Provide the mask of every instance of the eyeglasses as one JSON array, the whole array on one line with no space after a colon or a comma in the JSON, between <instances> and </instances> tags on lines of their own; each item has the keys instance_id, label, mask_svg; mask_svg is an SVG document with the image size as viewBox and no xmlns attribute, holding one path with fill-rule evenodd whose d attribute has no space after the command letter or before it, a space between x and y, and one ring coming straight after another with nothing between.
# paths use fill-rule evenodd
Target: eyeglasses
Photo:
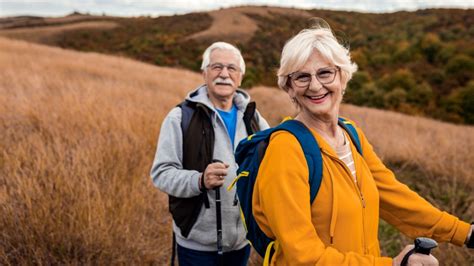
<instances>
[{"instance_id":1,"label":"eyeglasses","mask_svg":"<svg viewBox=\"0 0 474 266\"><path fill-rule=\"evenodd\" d=\"M236 66L237 65L231 64L225 65L221 63L215 63L208 65L208 68L212 69L210 70L216 73L220 73L225 68L227 68L227 70L230 74L234 74L240 72L240 67Z\"/></svg>"},{"instance_id":2,"label":"eyeglasses","mask_svg":"<svg viewBox=\"0 0 474 266\"><path fill-rule=\"evenodd\" d=\"M336 76L338 70L340 70L339 67L330 67L326 68L322 68L317 70L315 74L312 74L304 72L295 72L288 75L288 76L294 84L296 86L301 88L305 88L309 86L311 82L312 78L312 76L315 76L318 81L322 84L328 84L333 82Z\"/></svg>"}]
</instances>

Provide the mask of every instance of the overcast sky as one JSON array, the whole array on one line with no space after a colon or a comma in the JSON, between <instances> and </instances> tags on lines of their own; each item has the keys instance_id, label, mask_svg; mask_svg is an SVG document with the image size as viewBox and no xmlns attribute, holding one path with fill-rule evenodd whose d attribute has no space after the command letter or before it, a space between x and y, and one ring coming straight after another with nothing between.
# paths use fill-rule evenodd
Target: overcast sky
<instances>
[{"instance_id":1,"label":"overcast sky","mask_svg":"<svg viewBox=\"0 0 474 266\"><path fill-rule=\"evenodd\" d=\"M192 0L79 0L0 0L0 16L30 15L51 16L62 16L75 11L94 14L103 14L121 16L131 16L150 15L154 16L163 15L169 15L211 10L228 7L248 4L257 5L282 6L301 8L312 8L342 10L348 10L366 12L392 12L402 10L411 10L430 8L474 8L474 0L360 0L356 1L340 0L327 0L323 1L309 0L231 0L233 1L223 0L219 1L213 0L196 1Z\"/></svg>"}]
</instances>

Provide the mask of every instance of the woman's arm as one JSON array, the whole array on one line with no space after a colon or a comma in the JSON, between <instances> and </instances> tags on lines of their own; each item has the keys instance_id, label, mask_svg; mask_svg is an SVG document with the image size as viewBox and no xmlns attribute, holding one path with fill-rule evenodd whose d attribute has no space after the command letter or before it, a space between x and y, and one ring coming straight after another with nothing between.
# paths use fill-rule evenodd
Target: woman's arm
<instances>
[{"instance_id":1,"label":"woman's arm","mask_svg":"<svg viewBox=\"0 0 474 266\"><path fill-rule=\"evenodd\" d=\"M386 167L375 153L371 145L366 138L362 131L358 129L360 139L364 158L373 176L378 188L380 197L380 214L382 218L410 237L424 236L433 238L441 242L450 242L459 246L464 244L470 225L460 220L456 217L438 209L409 188L397 180L392 172ZM420 179L420 183L425 181Z\"/></svg>"}]
</instances>

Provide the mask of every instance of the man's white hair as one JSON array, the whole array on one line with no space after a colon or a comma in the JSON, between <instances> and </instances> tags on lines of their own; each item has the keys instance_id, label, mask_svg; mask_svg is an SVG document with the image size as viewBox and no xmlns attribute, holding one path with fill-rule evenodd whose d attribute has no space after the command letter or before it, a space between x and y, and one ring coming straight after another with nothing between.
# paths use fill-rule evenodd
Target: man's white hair
<instances>
[{"instance_id":1,"label":"man's white hair","mask_svg":"<svg viewBox=\"0 0 474 266\"><path fill-rule=\"evenodd\" d=\"M307 61L313 52L317 51L331 63L340 68L341 79L341 83L346 85L352 77L352 75L357 69L357 65L351 61L349 50L339 43L326 23L327 27L319 26L320 25L308 29L304 29L286 43L283 49L281 57L280 66L278 73L278 86L282 89L288 92L288 75L300 69Z\"/></svg>"},{"instance_id":2,"label":"man's white hair","mask_svg":"<svg viewBox=\"0 0 474 266\"><path fill-rule=\"evenodd\" d=\"M206 49L203 55L203 62L202 60L201 70L205 71L208 66L209 66L210 62L210 55L212 51L218 49L223 50L227 50L231 51L236 55L238 56L239 60L239 65L242 74L245 74L245 63L243 58L239 49L232 45L228 43L224 42L215 42Z\"/></svg>"}]
</instances>

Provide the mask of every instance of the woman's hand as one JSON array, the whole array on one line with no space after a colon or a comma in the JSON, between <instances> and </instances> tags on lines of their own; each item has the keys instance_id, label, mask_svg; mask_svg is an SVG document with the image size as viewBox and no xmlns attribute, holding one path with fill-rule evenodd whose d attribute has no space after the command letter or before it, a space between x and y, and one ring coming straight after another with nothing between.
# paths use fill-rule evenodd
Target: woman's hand
<instances>
[{"instance_id":1,"label":"woman's hand","mask_svg":"<svg viewBox=\"0 0 474 266\"><path fill-rule=\"evenodd\" d=\"M429 255L422 254L418 253L414 253L409 257L407 265L410 266L438 266L439 264L438 260L433 256L431 254ZM403 259L406 253L407 253L412 249L414 248L414 245L407 245L393 260L393 266L400 266Z\"/></svg>"}]
</instances>

